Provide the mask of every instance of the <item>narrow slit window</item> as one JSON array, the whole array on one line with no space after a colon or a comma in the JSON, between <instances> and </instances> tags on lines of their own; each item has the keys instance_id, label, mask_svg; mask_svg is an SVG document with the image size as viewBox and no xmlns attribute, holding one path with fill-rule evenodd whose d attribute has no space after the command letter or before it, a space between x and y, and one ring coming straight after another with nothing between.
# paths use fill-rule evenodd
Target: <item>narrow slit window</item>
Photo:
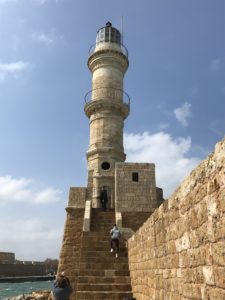
<instances>
[{"instance_id":1,"label":"narrow slit window","mask_svg":"<svg viewBox=\"0 0 225 300\"><path fill-rule=\"evenodd\" d=\"M132 175L132 181L137 182L139 181L139 177L137 172L133 172Z\"/></svg>"}]
</instances>

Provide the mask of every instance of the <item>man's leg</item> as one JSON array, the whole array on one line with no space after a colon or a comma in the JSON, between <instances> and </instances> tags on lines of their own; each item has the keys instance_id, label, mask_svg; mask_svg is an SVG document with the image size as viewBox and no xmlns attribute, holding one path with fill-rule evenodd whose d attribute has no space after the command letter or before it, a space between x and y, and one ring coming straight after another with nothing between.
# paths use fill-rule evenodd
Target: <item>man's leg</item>
<instances>
[{"instance_id":1,"label":"man's leg","mask_svg":"<svg viewBox=\"0 0 225 300\"><path fill-rule=\"evenodd\" d=\"M119 239L115 239L114 243L115 241L115 248L116 258L118 258L119 246Z\"/></svg>"},{"instance_id":2,"label":"man's leg","mask_svg":"<svg viewBox=\"0 0 225 300\"><path fill-rule=\"evenodd\" d=\"M112 239L111 240L111 250L112 248L115 253L117 250L117 248L116 239L114 238Z\"/></svg>"},{"instance_id":3,"label":"man's leg","mask_svg":"<svg viewBox=\"0 0 225 300\"><path fill-rule=\"evenodd\" d=\"M115 244L115 251L118 255L119 249L119 239L116 239L114 240Z\"/></svg>"},{"instance_id":4,"label":"man's leg","mask_svg":"<svg viewBox=\"0 0 225 300\"><path fill-rule=\"evenodd\" d=\"M118 257L119 247L119 239L115 238L114 237L111 241L111 250L112 248L115 253L116 253L116 257Z\"/></svg>"},{"instance_id":5,"label":"man's leg","mask_svg":"<svg viewBox=\"0 0 225 300\"><path fill-rule=\"evenodd\" d=\"M110 252L113 252L114 250L113 239L111 239L110 246Z\"/></svg>"}]
</instances>

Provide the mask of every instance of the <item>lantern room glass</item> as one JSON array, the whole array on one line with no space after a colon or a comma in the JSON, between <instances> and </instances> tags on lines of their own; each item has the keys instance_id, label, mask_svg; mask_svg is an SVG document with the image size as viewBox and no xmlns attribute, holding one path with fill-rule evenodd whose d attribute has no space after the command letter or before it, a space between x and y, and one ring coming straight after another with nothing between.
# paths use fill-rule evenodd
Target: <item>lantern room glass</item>
<instances>
[{"instance_id":1,"label":"lantern room glass","mask_svg":"<svg viewBox=\"0 0 225 300\"><path fill-rule=\"evenodd\" d=\"M119 31L115 28L111 26L111 22L110 25L107 26L102 28L97 32L96 43L105 42L118 43L116 44L121 45L121 35Z\"/></svg>"}]
</instances>

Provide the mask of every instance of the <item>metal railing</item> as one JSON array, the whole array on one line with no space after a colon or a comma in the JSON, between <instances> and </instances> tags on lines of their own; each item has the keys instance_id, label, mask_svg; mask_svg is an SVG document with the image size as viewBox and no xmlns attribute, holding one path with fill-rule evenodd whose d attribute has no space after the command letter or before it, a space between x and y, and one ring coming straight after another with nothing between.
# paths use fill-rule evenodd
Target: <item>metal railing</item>
<instances>
[{"instance_id":1,"label":"metal railing","mask_svg":"<svg viewBox=\"0 0 225 300\"><path fill-rule=\"evenodd\" d=\"M94 89L93 89L86 93L84 98L86 104L89 103L94 100L108 99L117 100L122 100L123 103L129 105L130 105L130 98L128 94L121 89L117 89L112 87L102 87Z\"/></svg>"},{"instance_id":2,"label":"metal railing","mask_svg":"<svg viewBox=\"0 0 225 300\"><path fill-rule=\"evenodd\" d=\"M98 51L99 50L103 50L104 48L100 49L102 48L96 50L97 45L98 46L101 46L101 43L103 47L103 43L107 45L107 44L111 45L109 44L113 45L111 46L115 45L115 47L113 47L110 49L118 51L118 47L124 55L128 58L128 50L123 44L119 44L111 42L102 41L97 43L96 43L90 47L88 53L89 57L96 51L94 50ZM106 47L105 49L107 49Z\"/></svg>"}]
</instances>

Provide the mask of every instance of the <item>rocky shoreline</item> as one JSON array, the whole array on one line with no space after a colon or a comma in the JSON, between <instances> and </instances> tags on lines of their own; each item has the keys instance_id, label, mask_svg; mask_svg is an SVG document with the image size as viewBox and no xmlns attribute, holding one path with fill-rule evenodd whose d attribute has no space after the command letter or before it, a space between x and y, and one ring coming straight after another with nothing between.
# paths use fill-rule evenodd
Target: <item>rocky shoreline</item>
<instances>
[{"instance_id":1,"label":"rocky shoreline","mask_svg":"<svg viewBox=\"0 0 225 300\"><path fill-rule=\"evenodd\" d=\"M52 300L51 293L51 291L47 290L49 291L45 290L47 291L40 291L32 292L32 294L28 295L20 295L15 297L7 298L5 299L10 300Z\"/></svg>"}]
</instances>

